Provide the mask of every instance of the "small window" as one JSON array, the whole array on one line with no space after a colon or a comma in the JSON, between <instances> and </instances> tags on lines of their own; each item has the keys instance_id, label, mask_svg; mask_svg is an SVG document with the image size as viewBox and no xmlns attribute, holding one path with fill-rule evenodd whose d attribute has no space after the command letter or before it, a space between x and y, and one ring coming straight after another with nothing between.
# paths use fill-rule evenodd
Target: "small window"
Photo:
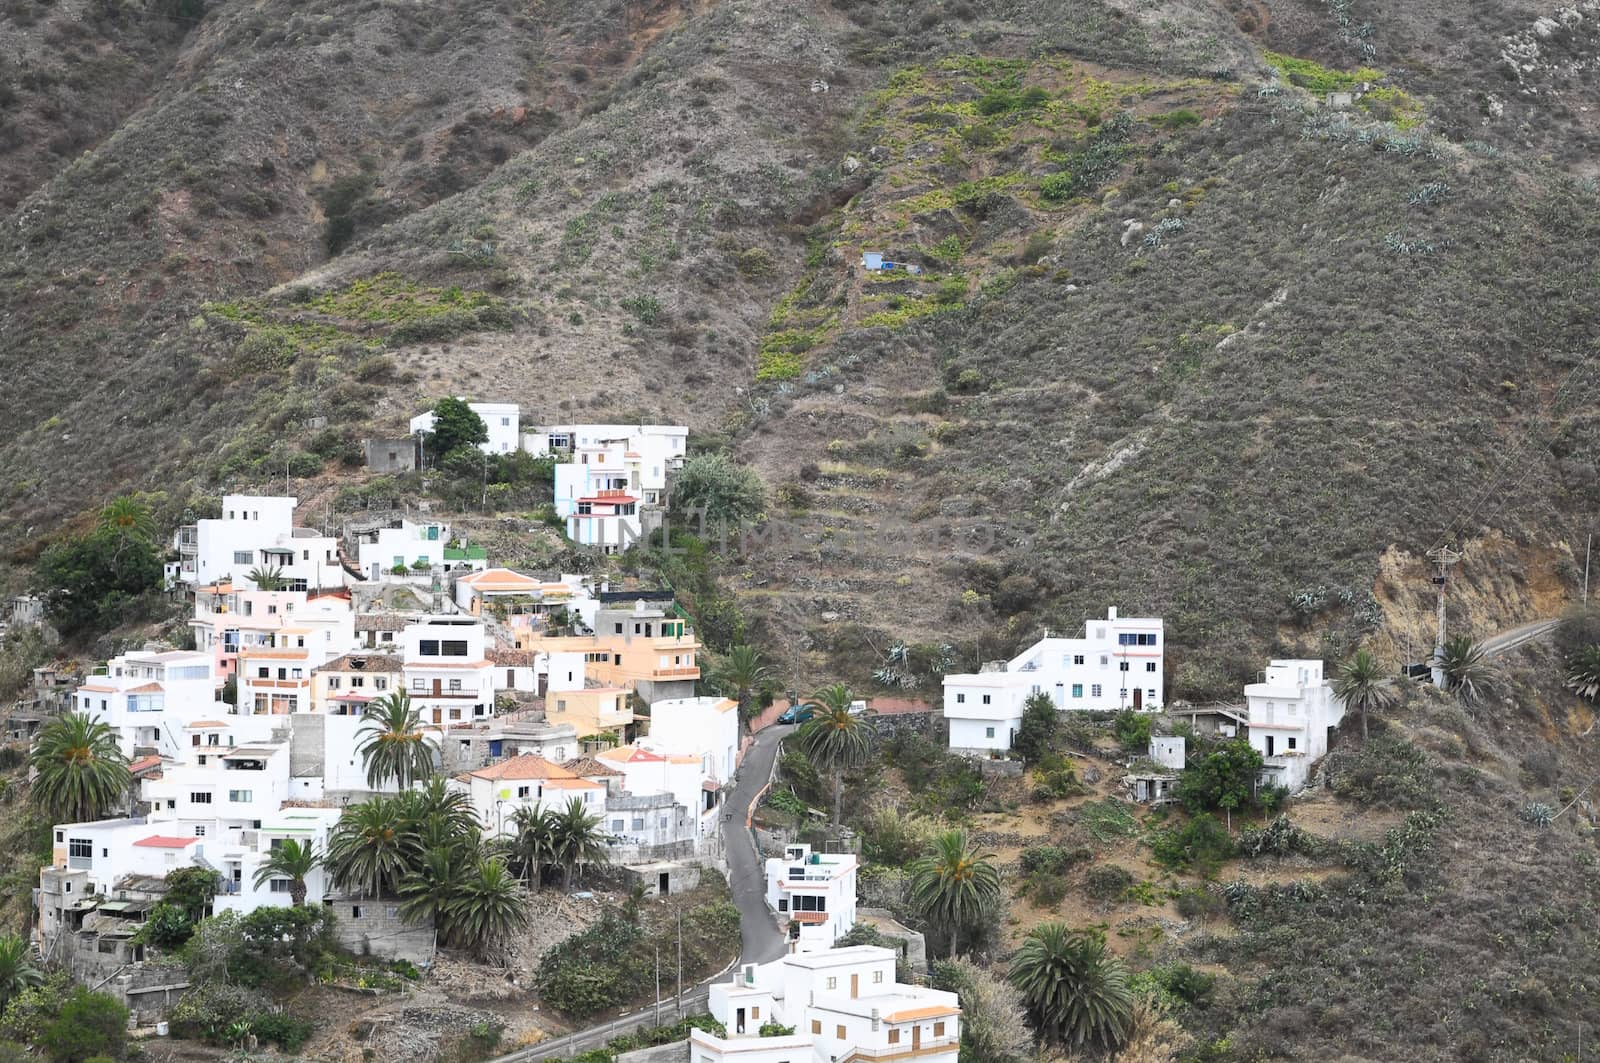
<instances>
[{"instance_id":1,"label":"small window","mask_svg":"<svg viewBox=\"0 0 1600 1063\"><path fill-rule=\"evenodd\" d=\"M840 1040L845 1040L847 1037L847 1027L841 1023L836 1026L836 1038Z\"/></svg>"},{"instance_id":2,"label":"small window","mask_svg":"<svg viewBox=\"0 0 1600 1063\"><path fill-rule=\"evenodd\" d=\"M956 693L956 704L965 704L965 693Z\"/></svg>"},{"instance_id":3,"label":"small window","mask_svg":"<svg viewBox=\"0 0 1600 1063\"><path fill-rule=\"evenodd\" d=\"M778 902L778 912L789 912L789 900L786 898L780 898Z\"/></svg>"},{"instance_id":4,"label":"small window","mask_svg":"<svg viewBox=\"0 0 1600 1063\"><path fill-rule=\"evenodd\" d=\"M253 552L249 551L235 551L233 555L233 560L234 564L245 565L251 564L254 559Z\"/></svg>"},{"instance_id":5,"label":"small window","mask_svg":"<svg viewBox=\"0 0 1600 1063\"><path fill-rule=\"evenodd\" d=\"M872 980L874 984L882 984L884 977L884 972L880 970L873 972Z\"/></svg>"},{"instance_id":6,"label":"small window","mask_svg":"<svg viewBox=\"0 0 1600 1063\"><path fill-rule=\"evenodd\" d=\"M759 1006L751 1006L751 1019L760 1019L760 1010Z\"/></svg>"},{"instance_id":7,"label":"small window","mask_svg":"<svg viewBox=\"0 0 1600 1063\"><path fill-rule=\"evenodd\" d=\"M351 912L351 919L360 919L362 916L362 911L360 905L352 905Z\"/></svg>"},{"instance_id":8,"label":"small window","mask_svg":"<svg viewBox=\"0 0 1600 1063\"><path fill-rule=\"evenodd\" d=\"M898 1044L900 1040L900 1031L896 1028L891 1028L888 1032L888 1043L892 1045L894 1044Z\"/></svg>"},{"instance_id":9,"label":"small window","mask_svg":"<svg viewBox=\"0 0 1600 1063\"><path fill-rule=\"evenodd\" d=\"M441 655L451 657L468 657L468 642L464 640L446 640L439 644Z\"/></svg>"},{"instance_id":10,"label":"small window","mask_svg":"<svg viewBox=\"0 0 1600 1063\"><path fill-rule=\"evenodd\" d=\"M192 792L190 796L191 802L197 804L208 804L212 803L212 794L209 792Z\"/></svg>"},{"instance_id":11,"label":"small window","mask_svg":"<svg viewBox=\"0 0 1600 1063\"><path fill-rule=\"evenodd\" d=\"M424 656L440 656L440 644L439 640L433 640L425 639L418 642L418 654Z\"/></svg>"},{"instance_id":12,"label":"small window","mask_svg":"<svg viewBox=\"0 0 1600 1063\"><path fill-rule=\"evenodd\" d=\"M829 990L833 990L837 988L837 978L829 976L826 980L826 988Z\"/></svg>"},{"instance_id":13,"label":"small window","mask_svg":"<svg viewBox=\"0 0 1600 1063\"><path fill-rule=\"evenodd\" d=\"M1083 684L1073 684L1071 690L1072 698L1083 698Z\"/></svg>"},{"instance_id":14,"label":"small window","mask_svg":"<svg viewBox=\"0 0 1600 1063\"><path fill-rule=\"evenodd\" d=\"M412 681L412 689L416 691L425 691L427 688L425 680L421 678L414 678Z\"/></svg>"},{"instance_id":15,"label":"small window","mask_svg":"<svg viewBox=\"0 0 1600 1063\"><path fill-rule=\"evenodd\" d=\"M986 732L985 737L991 739L995 738L995 728L991 726L992 727L986 727Z\"/></svg>"},{"instance_id":16,"label":"small window","mask_svg":"<svg viewBox=\"0 0 1600 1063\"><path fill-rule=\"evenodd\" d=\"M194 833L196 837L206 837L206 827L202 825L194 827Z\"/></svg>"},{"instance_id":17,"label":"small window","mask_svg":"<svg viewBox=\"0 0 1600 1063\"><path fill-rule=\"evenodd\" d=\"M462 691L462 680L455 678L450 678L447 683L447 688L449 692L458 693Z\"/></svg>"},{"instance_id":18,"label":"small window","mask_svg":"<svg viewBox=\"0 0 1600 1063\"><path fill-rule=\"evenodd\" d=\"M822 1032L822 1025L820 1020L813 1019L811 1022L811 1031L813 1035L820 1035Z\"/></svg>"},{"instance_id":19,"label":"small window","mask_svg":"<svg viewBox=\"0 0 1600 1063\"><path fill-rule=\"evenodd\" d=\"M988 705L992 703L992 696L988 694L984 694L982 697L982 702L984 705Z\"/></svg>"},{"instance_id":20,"label":"small window","mask_svg":"<svg viewBox=\"0 0 1600 1063\"><path fill-rule=\"evenodd\" d=\"M526 798L530 796L531 792L531 787L527 786L522 786L517 788L517 794L518 798Z\"/></svg>"},{"instance_id":21,"label":"small window","mask_svg":"<svg viewBox=\"0 0 1600 1063\"><path fill-rule=\"evenodd\" d=\"M1091 697L1098 698L1102 696L1102 688L1101 684L1093 684L1091 687Z\"/></svg>"},{"instance_id":22,"label":"small window","mask_svg":"<svg viewBox=\"0 0 1600 1063\"><path fill-rule=\"evenodd\" d=\"M945 1030L945 1023L941 1021L933 1023L933 1035L936 1037L940 1037L944 1036Z\"/></svg>"},{"instance_id":23,"label":"small window","mask_svg":"<svg viewBox=\"0 0 1600 1063\"><path fill-rule=\"evenodd\" d=\"M92 839L73 839L68 843L69 857L92 859Z\"/></svg>"},{"instance_id":24,"label":"small window","mask_svg":"<svg viewBox=\"0 0 1600 1063\"><path fill-rule=\"evenodd\" d=\"M1157 662L1146 662L1145 670L1148 672L1153 673L1157 671L1158 667Z\"/></svg>"},{"instance_id":25,"label":"small window","mask_svg":"<svg viewBox=\"0 0 1600 1063\"><path fill-rule=\"evenodd\" d=\"M1083 655L1074 655L1073 660L1074 665L1082 666L1085 662L1085 659Z\"/></svg>"},{"instance_id":26,"label":"small window","mask_svg":"<svg viewBox=\"0 0 1600 1063\"><path fill-rule=\"evenodd\" d=\"M1119 671L1126 672L1130 670L1128 661L1120 661L1119 664Z\"/></svg>"},{"instance_id":27,"label":"small window","mask_svg":"<svg viewBox=\"0 0 1600 1063\"><path fill-rule=\"evenodd\" d=\"M1296 737L1291 736L1287 738L1287 745L1290 750L1296 749L1297 740Z\"/></svg>"}]
</instances>

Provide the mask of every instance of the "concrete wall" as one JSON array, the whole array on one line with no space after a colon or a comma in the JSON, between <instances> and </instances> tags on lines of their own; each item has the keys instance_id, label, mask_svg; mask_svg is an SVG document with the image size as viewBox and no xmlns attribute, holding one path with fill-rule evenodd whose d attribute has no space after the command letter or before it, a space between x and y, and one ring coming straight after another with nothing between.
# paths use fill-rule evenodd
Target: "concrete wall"
<instances>
[{"instance_id":1,"label":"concrete wall","mask_svg":"<svg viewBox=\"0 0 1600 1063\"><path fill-rule=\"evenodd\" d=\"M381 473L407 472L416 469L416 448L414 439L409 436L397 439L363 439L366 469Z\"/></svg>"},{"instance_id":2,"label":"concrete wall","mask_svg":"<svg viewBox=\"0 0 1600 1063\"><path fill-rule=\"evenodd\" d=\"M432 924L408 924L399 917L397 902L378 899L341 897L325 903L335 914L334 936L340 946L358 955L366 955L389 960L403 959L416 964L430 964L435 954L435 932Z\"/></svg>"}]
</instances>

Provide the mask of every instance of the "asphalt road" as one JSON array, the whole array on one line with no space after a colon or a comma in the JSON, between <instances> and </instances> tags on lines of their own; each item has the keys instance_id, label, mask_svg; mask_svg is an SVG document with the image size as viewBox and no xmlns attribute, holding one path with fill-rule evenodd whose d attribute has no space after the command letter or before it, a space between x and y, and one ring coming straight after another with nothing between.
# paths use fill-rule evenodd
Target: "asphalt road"
<instances>
[{"instance_id":1,"label":"asphalt road","mask_svg":"<svg viewBox=\"0 0 1600 1063\"><path fill-rule=\"evenodd\" d=\"M1558 619L1537 621L1504 631L1484 640L1481 644L1485 656L1494 656L1515 648L1553 632L1563 622Z\"/></svg>"},{"instance_id":2,"label":"asphalt road","mask_svg":"<svg viewBox=\"0 0 1600 1063\"><path fill-rule=\"evenodd\" d=\"M742 936L741 963L764 963L778 958L785 953L785 944L774 913L766 905L763 865L747 823L759 796L768 784L781 741L794 727L774 724L758 732L741 765L732 794L727 799L723 826L725 849L729 867L729 885L734 902L740 911Z\"/></svg>"},{"instance_id":3,"label":"asphalt road","mask_svg":"<svg viewBox=\"0 0 1600 1063\"><path fill-rule=\"evenodd\" d=\"M794 727L774 724L757 733L741 765L725 807L723 833L729 869L730 892L741 915L741 963L764 963L781 957L787 949L775 915L766 905L763 866L747 823L759 796L768 784L781 741ZM656 1025L656 1010L653 1006L498 1058L491 1063L538 1063L549 1058L565 1059L584 1051L603 1046L608 1040L625 1033ZM721 975L686 990L681 1001L674 997L662 1002L659 1019L667 1022L706 1009L709 984L726 976Z\"/></svg>"}]
</instances>

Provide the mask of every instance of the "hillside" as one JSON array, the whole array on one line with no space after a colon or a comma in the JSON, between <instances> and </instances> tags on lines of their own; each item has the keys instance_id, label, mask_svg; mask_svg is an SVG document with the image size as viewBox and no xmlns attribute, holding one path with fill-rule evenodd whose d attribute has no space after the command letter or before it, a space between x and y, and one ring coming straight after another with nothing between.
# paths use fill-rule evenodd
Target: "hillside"
<instances>
[{"instance_id":1,"label":"hillside","mask_svg":"<svg viewBox=\"0 0 1600 1063\"><path fill-rule=\"evenodd\" d=\"M53 529L128 487L160 491L174 520L192 495L337 471L352 442L448 390L515 399L533 416L678 419L756 466L774 490L775 531L738 562L735 588L784 657L815 676L845 667L862 680L891 641L947 646L962 663L997 654L1042 626L1070 627L1109 601L1169 617L1183 689L1200 696L1226 687L1274 645L1344 644L1374 627L1425 638L1421 554L1446 533L1469 544L1460 587L1483 631L1558 608L1574 582L1578 518L1593 490L1594 273L1548 266L1587 261L1599 217L1592 171L1594 21L1526 4L843 2L361 5L212 2L191 22L171 4L8 4L0 24L28 69L6 70L11 211L1 238L0 338L9 372L0 510L14 563L25 564ZM853 264L874 248L921 265L920 277L866 278ZM96 116L53 147L38 145L53 108ZM39 72L66 39L85 56L69 86ZM1328 107L1326 90L1365 90L1347 111Z\"/></svg>"}]
</instances>

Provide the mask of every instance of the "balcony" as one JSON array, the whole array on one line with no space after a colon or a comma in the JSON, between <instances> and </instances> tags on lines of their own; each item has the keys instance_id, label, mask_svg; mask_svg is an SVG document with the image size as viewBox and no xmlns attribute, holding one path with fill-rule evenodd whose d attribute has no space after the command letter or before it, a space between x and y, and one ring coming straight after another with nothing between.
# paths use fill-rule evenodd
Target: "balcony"
<instances>
[{"instance_id":1,"label":"balcony","mask_svg":"<svg viewBox=\"0 0 1600 1063\"><path fill-rule=\"evenodd\" d=\"M851 1063L870 1060L894 1060L918 1058L942 1051L950 1051L952 1059L959 1048L959 1038L946 1036L921 1040L920 1044L908 1044L886 1045L880 1048L857 1047L840 1057L840 1063Z\"/></svg>"},{"instance_id":2,"label":"balcony","mask_svg":"<svg viewBox=\"0 0 1600 1063\"><path fill-rule=\"evenodd\" d=\"M688 678L698 678L700 674L700 668L693 666L658 668L650 670L649 677L655 679Z\"/></svg>"}]
</instances>

